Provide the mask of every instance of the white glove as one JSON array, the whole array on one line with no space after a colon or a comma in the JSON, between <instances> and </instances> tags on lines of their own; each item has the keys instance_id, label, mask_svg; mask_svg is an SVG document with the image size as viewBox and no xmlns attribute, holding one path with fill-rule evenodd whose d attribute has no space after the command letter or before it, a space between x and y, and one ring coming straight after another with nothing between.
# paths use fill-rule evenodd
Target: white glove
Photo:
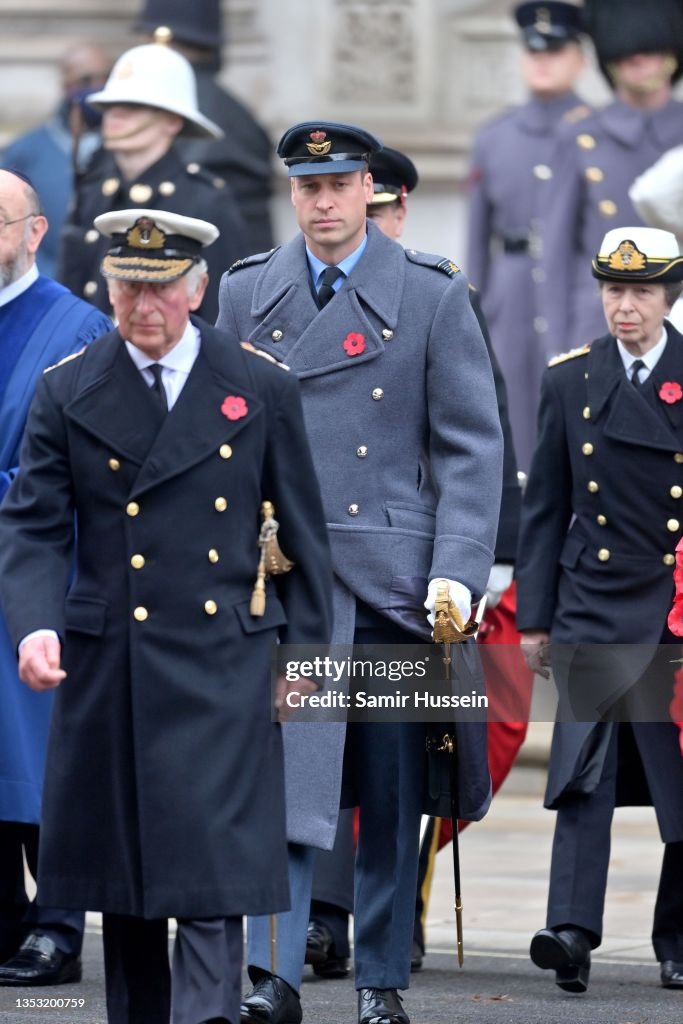
<instances>
[{"instance_id":1,"label":"white glove","mask_svg":"<svg viewBox=\"0 0 683 1024\"><path fill-rule=\"evenodd\" d=\"M503 595L512 582L514 570L513 565L498 563L494 563L491 569L486 588L487 605L492 608L496 607L500 601Z\"/></svg>"},{"instance_id":2,"label":"white glove","mask_svg":"<svg viewBox=\"0 0 683 1024\"><path fill-rule=\"evenodd\" d=\"M463 626L469 621L471 614L471 593L467 587L456 581L440 578L429 581L428 594L424 606L428 612L428 622L433 628L435 620L435 605L438 587L445 582L448 583L450 601L454 603L461 617Z\"/></svg>"}]
</instances>

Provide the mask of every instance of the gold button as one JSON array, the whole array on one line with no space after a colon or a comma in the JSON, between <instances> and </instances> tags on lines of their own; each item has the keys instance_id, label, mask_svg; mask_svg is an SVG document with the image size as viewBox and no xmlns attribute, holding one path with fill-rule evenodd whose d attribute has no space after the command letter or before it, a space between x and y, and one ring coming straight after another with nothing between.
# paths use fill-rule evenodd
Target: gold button
<instances>
[{"instance_id":1,"label":"gold button","mask_svg":"<svg viewBox=\"0 0 683 1024\"><path fill-rule=\"evenodd\" d=\"M97 283L93 280L86 282L83 289L83 293L85 296L92 297L97 291Z\"/></svg>"},{"instance_id":2,"label":"gold button","mask_svg":"<svg viewBox=\"0 0 683 1024\"><path fill-rule=\"evenodd\" d=\"M219 449L219 454L222 459L230 459L233 453L231 446L227 444L222 444Z\"/></svg>"},{"instance_id":3,"label":"gold button","mask_svg":"<svg viewBox=\"0 0 683 1024\"><path fill-rule=\"evenodd\" d=\"M86 243L93 243L99 239L100 235L99 230L92 228L85 233L84 239Z\"/></svg>"},{"instance_id":4,"label":"gold button","mask_svg":"<svg viewBox=\"0 0 683 1024\"><path fill-rule=\"evenodd\" d=\"M611 217L617 214L617 204L611 200L608 199L600 201L598 205L599 210L604 216Z\"/></svg>"},{"instance_id":5,"label":"gold button","mask_svg":"<svg viewBox=\"0 0 683 1024\"><path fill-rule=\"evenodd\" d=\"M607 519L605 515L601 514L599 514L596 518L598 525L603 526L607 525Z\"/></svg>"},{"instance_id":6,"label":"gold button","mask_svg":"<svg viewBox=\"0 0 683 1024\"><path fill-rule=\"evenodd\" d=\"M601 548L597 553L598 559L602 562L607 562L610 558L610 551L605 548Z\"/></svg>"},{"instance_id":7,"label":"gold button","mask_svg":"<svg viewBox=\"0 0 683 1024\"><path fill-rule=\"evenodd\" d=\"M587 485L587 488L590 493L597 493L599 490L599 484L595 481L590 480Z\"/></svg>"},{"instance_id":8,"label":"gold button","mask_svg":"<svg viewBox=\"0 0 683 1024\"><path fill-rule=\"evenodd\" d=\"M676 559L674 554L668 553L663 556L662 560L663 564L667 566L671 566L675 564Z\"/></svg>"},{"instance_id":9,"label":"gold button","mask_svg":"<svg viewBox=\"0 0 683 1024\"><path fill-rule=\"evenodd\" d=\"M126 507L126 511L127 515L133 517L137 516L140 510L139 505L135 502L130 502Z\"/></svg>"},{"instance_id":10,"label":"gold button","mask_svg":"<svg viewBox=\"0 0 683 1024\"><path fill-rule=\"evenodd\" d=\"M677 532L680 528L680 523L678 519L672 518L667 521L666 527L668 531L673 533Z\"/></svg>"},{"instance_id":11,"label":"gold button","mask_svg":"<svg viewBox=\"0 0 683 1024\"><path fill-rule=\"evenodd\" d=\"M276 329L271 332L271 337L273 341L278 342L283 339L283 333L280 329Z\"/></svg>"},{"instance_id":12,"label":"gold button","mask_svg":"<svg viewBox=\"0 0 683 1024\"><path fill-rule=\"evenodd\" d=\"M378 401L384 397L384 393L383 389L379 388L375 388L372 392L372 396L373 400Z\"/></svg>"},{"instance_id":13,"label":"gold button","mask_svg":"<svg viewBox=\"0 0 683 1024\"><path fill-rule=\"evenodd\" d=\"M591 135L586 133L583 133L578 135L576 139L577 145L581 148L588 150L595 148L596 144L595 138Z\"/></svg>"},{"instance_id":14,"label":"gold button","mask_svg":"<svg viewBox=\"0 0 683 1024\"><path fill-rule=\"evenodd\" d=\"M213 186L217 189L223 188L226 184L225 179L219 176L217 176L212 179Z\"/></svg>"},{"instance_id":15,"label":"gold button","mask_svg":"<svg viewBox=\"0 0 683 1024\"><path fill-rule=\"evenodd\" d=\"M111 177L104 180L101 187L102 194L106 196L111 196L115 194L119 187L119 179L115 177Z\"/></svg>"},{"instance_id":16,"label":"gold button","mask_svg":"<svg viewBox=\"0 0 683 1024\"><path fill-rule=\"evenodd\" d=\"M594 166L586 168L585 173L587 180L594 182L601 182L604 178L604 173L601 168Z\"/></svg>"},{"instance_id":17,"label":"gold button","mask_svg":"<svg viewBox=\"0 0 683 1024\"><path fill-rule=\"evenodd\" d=\"M142 606L134 608L133 617L139 622L145 621L148 617L148 612L146 608Z\"/></svg>"},{"instance_id":18,"label":"gold button","mask_svg":"<svg viewBox=\"0 0 683 1024\"><path fill-rule=\"evenodd\" d=\"M141 183L136 183L130 187L128 194L132 202L136 204L143 204L147 202L152 198L153 192L152 187L147 184Z\"/></svg>"},{"instance_id":19,"label":"gold button","mask_svg":"<svg viewBox=\"0 0 683 1024\"><path fill-rule=\"evenodd\" d=\"M673 457L675 462L679 464L683 463L683 453L678 452L676 453L675 453Z\"/></svg>"},{"instance_id":20,"label":"gold button","mask_svg":"<svg viewBox=\"0 0 683 1024\"><path fill-rule=\"evenodd\" d=\"M582 445L582 453L587 456L593 454L594 448L593 443L587 442Z\"/></svg>"},{"instance_id":21,"label":"gold button","mask_svg":"<svg viewBox=\"0 0 683 1024\"><path fill-rule=\"evenodd\" d=\"M678 485L673 485L670 490L670 494L672 498L679 499L683 494L683 488Z\"/></svg>"},{"instance_id":22,"label":"gold button","mask_svg":"<svg viewBox=\"0 0 683 1024\"><path fill-rule=\"evenodd\" d=\"M135 569L140 569L144 567L145 563L145 558L140 554L134 554L131 558L131 566Z\"/></svg>"},{"instance_id":23,"label":"gold button","mask_svg":"<svg viewBox=\"0 0 683 1024\"><path fill-rule=\"evenodd\" d=\"M357 516L359 513L359 506L354 503L349 506L347 511L350 516Z\"/></svg>"},{"instance_id":24,"label":"gold button","mask_svg":"<svg viewBox=\"0 0 683 1024\"><path fill-rule=\"evenodd\" d=\"M546 332L548 328L548 322L544 317L538 316L533 319L533 326L536 333L542 333Z\"/></svg>"},{"instance_id":25,"label":"gold button","mask_svg":"<svg viewBox=\"0 0 683 1024\"><path fill-rule=\"evenodd\" d=\"M113 457L108 460L108 466L111 470L117 472L120 468L120 461Z\"/></svg>"},{"instance_id":26,"label":"gold button","mask_svg":"<svg viewBox=\"0 0 683 1024\"><path fill-rule=\"evenodd\" d=\"M159 192L161 195L166 197L174 194L176 190L176 185L171 181L162 181L159 186Z\"/></svg>"},{"instance_id":27,"label":"gold button","mask_svg":"<svg viewBox=\"0 0 683 1024\"><path fill-rule=\"evenodd\" d=\"M187 172L193 175L199 173L200 169L200 164L194 161L187 164L186 167Z\"/></svg>"},{"instance_id":28,"label":"gold button","mask_svg":"<svg viewBox=\"0 0 683 1024\"><path fill-rule=\"evenodd\" d=\"M210 563L215 564L219 561L219 552L213 548L208 551L208 559Z\"/></svg>"},{"instance_id":29,"label":"gold button","mask_svg":"<svg viewBox=\"0 0 683 1024\"><path fill-rule=\"evenodd\" d=\"M214 505L215 509L219 512L224 512L228 507L228 502L225 497L219 497L215 499Z\"/></svg>"},{"instance_id":30,"label":"gold button","mask_svg":"<svg viewBox=\"0 0 683 1024\"><path fill-rule=\"evenodd\" d=\"M385 341L393 340L394 333L392 329L385 328L382 332L382 336Z\"/></svg>"},{"instance_id":31,"label":"gold button","mask_svg":"<svg viewBox=\"0 0 683 1024\"><path fill-rule=\"evenodd\" d=\"M218 607L215 601L211 600L207 600L204 604L204 609L207 615L211 616L217 613Z\"/></svg>"},{"instance_id":32,"label":"gold button","mask_svg":"<svg viewBox=\"0 0 683 1024\"><path fill-rule=\"evenodd\" d=\"M590 409L591 408L587 406L583 408L582 413L583 418L587 420L590 419L591 414Z\"/></svg>"},{"instance_id":33,"label":"gold button","mask_svg":"<svg viewBox=\"0 0 683 1024\"><path fill-rule=\"evenodd\" d=\"M368 447L363 445L358 448L356 452L357 457L361 458L365 458L368 454Z\"/></svg>"},{"instance_id":34,"label":"gold button","mask_svg":"<svg viewBox=\"0 0 683 1024\"><path fill-rule=\"evenodd\" d=\"M550 180L552 177L552 170L548 165L542 164L538 164L533 167L533 175L540 180Z\"/></svg>"}]
</instances>

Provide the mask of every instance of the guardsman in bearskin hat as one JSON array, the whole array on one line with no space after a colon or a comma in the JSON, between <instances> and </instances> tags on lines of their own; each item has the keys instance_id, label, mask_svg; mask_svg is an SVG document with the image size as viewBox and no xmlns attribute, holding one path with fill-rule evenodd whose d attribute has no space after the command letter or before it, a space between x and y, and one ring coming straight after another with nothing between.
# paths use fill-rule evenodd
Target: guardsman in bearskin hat
<instances>
[{"instance_id":1,"label":"guardsman in bearskin hat","mask_svg":"<svg viewBox=\"0 0 683 1024\"><path fill-rule=\"evenodd\" d=\"M549 356L547 335L535 307L535 282L543 273L538 246L538 208L541 195L554 187L549 164L555 138L561 125L579 125L591 111L574 92L574 84L586 65L581 46L581 13L575 4L555 1L546 3L526 2L515 8L515 17L520 30L523 53L521 72L531 97L521 106L510 108L480 129L475 138L471 161L466 272L479 293L493 343L508 389L509 411L519 466L527 472L535 439L536 413L542 372Z\"/></svg>"},{"instance_id":2,"label":"guardsman in bearskin hat","mask_svg":"<svg viewBox=\"0 0 683 1024\"><path fill-rule=\"evenodd\" d=\"M199 312L207 319L216 319L218 278L227 265L247 252L243 222L231 192L223 180L206 172L198 162L184 161L174 142L178 137L219 138L222 130L198 109L195 75L187 59L162 43L135 47L118 58L103 89L90 95L87 101L103 112L102 127L103 149L98 151L77 185L70 216L63 231L59 278L77 294L82 295L108 313L110 306L106 284L98 269L109 243L92 223L101 214L135 206L162 209L216 223L221 235L206 255L211 278Z\"/></svg>"},{"instance_id":3,"label":"guardsman in bearskin hat","mask_svg":"<svg viewBox=\"0 0 683 1024\"><path fill-rule=\"evenodd\" d=\"M675 235L658 229L630 226L608 230L592 261L592 274L598 281L608 334L551 361L544 377L539 418L539 438L524 498L517 565L518 623L531 666L546 674L551 663L560 696L550 758L545 806L557 810L546 925L531 941L531 958L538 967L555 970L556 983L565 991L584 992L588 986L591 950L601 945L612 817L616 804L649 803L654 805L664 852L651 936L664 987L683 988L683 761L670 709L676 655L666 617L671 607L676 546L683 533L683 337L665 318L682 289L683 265Z\"/></svg>"},{"instance_id":4,"label":"guardsman in bearskin hat","mask_svg":"<svg viewBox=\"0 0 683 1024\"><path fill-rule=\"evenodd\" d=\"M601 331L604 323L600 301L588 268L606 230L617 224L643 223L628 194L633 180L670 148L683 142L683 105L672 98L672 85L683 74L683 6L676 0L586 0L585 23L594 44L600 67L614 93L614 101L577 124L563 127L551 164L553 186L546 191L542 213L542 250L546 279L538 285L538 306L547 330L547 349L552 355L587 343Z\"/></svg>"}]
</instances>

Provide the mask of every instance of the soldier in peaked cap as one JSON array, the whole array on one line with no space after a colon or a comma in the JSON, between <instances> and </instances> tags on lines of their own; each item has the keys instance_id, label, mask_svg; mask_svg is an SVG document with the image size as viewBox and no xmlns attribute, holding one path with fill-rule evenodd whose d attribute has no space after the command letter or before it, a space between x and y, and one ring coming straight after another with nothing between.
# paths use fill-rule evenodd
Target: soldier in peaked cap
<instances>
[{"instance_id":1,"label":"soldier in peaked cap","mask_svg":"<svg viewBox=\"0 0 683 1024\"><path fill-rule=\"evenodd\" d=\"M580 124L591 111L572 90L585 65L580 43L581 25L579 8L568 2L520 4L514 11L523 44L522 75L531 97L523 105L509 109L482 127L475 137L471 161L468 230L467 273L481 295L482 306L508 389L510 417L519 466L528 471L535 438L535 420L542 373L549 354L543 321L537 316L534 281L545 273L538 248L539 220L538 210L542 193L554 190L549 164L556 134L562 124Z\"/></svg>"},{"instance_id":2,"label":"soldier in peaked cap","mask_svg":"<svg viewBox=\"0 0 683 1024\"><path fill-rule=\"evenodd\" d=\"M381 148L380 140L360 127L312 120L287 130L277 148L290 173L292 200L301 232L283 247L241 262L222 279L219 326L289 365L301 380L305 415L325 505L335 573L335 640L344 643L410 643L431 633L425 602L433 612L436 579L445 579L462 616L469 617L471 600L483 594L492 561L500 495L502 443L490 363L469 299L467 281L450 261L403 248L366 221L366 207L374 192L368 162ZM316 723L285 727L288 831L292 913L278 922L277 975L272 973L267 922L250 921L248 960L254 990L242 1005L242 1021L296 1024L302 1018L298 995L306 942L314 847L329 848L334 839L345 756L345 803L361 805L355 908L355 982L359 992L359 1021L404 1024L409 1020L396 991L409 985L420 816L423 808L426 727L420 723L351 725L344 738L344 725ZM484 726L457 723L462 816L475 819L485 814L490 798ZM466 652L476 666L474 646Z\"/></svg>"},{"instance_id":3,"label":"soldier in peaked cap","mask_svg":"<svg viewBox=\"0 0 683 1024\"><path fill-rule=\"evenodd\" d=\"M677 729L670 719L673 649L662 645L677 642L666 626L673 593L672 570L676 545L683 532L683 417L683 336L664 319L681 290L683 263L675 237L666 231L636 226L609 230L592 262L609 334L552 361L544 377L539 418L539 438L524 498L517 565L518 623L532 665L545 673L551 660L560 696L560 713L554 729L545 801L557 814L550 878L546 927L533 936L530 953L535 965L556 971L556 982L564 991L583 992L588 986L591 950L600 945L613 811L617 804L652 803L665 847L651 935L664 987L683 988L683 769ZM652 701L664 689L662 707Z\"/></svg>"},{"instance_id":4,"label":"soldier in peaked cap","mask_svg":"<svg viewBox=\"0 0 683 1024\"><path fill-rule=\"evenodd\" d=\"M236 1024L239 1015L243 914L283 910L288 906L281 729L271 718L270 661L275 641L326 643L331 619L331 576L325 524L295 378L190 314L200 305L207 280L202 251L217 236L214 224L164 211L131 208L98 217L97 229L110 243L102 266L119 327L42 377L31 409L19 474L7 495L0 518L0 593L23 680L35 691L57 688L47 762L39 884L47 904L102 911L108 1021L116 1024ZM263 615L252 614L251 596L259 562L259 509L266 499L276 505L283 548L296 566L266 585ZM167 917L179 920L172 973L168 962ZM75 547L76 574L65 600Z\"/></svg>"},{"instance_id":5,"label":"soldier in peaked cap","mask_svg":"<svg viewBox=\"0 0 683 1024\"><path fill-rule=\"evenodd\" d=\"M199 108L223 129L223 136L220 140L178 139L179 150L185 163L196 163L212 175L226 180L234 195L245 223L245 252L265 251L273 245L269 202L271 193L272 161L272 144L263 128L245 106L216 80L221 67L221 49L224 41L220 0L204 0L199 4L188 4L186 0L145 0L135 24L135 30L153 37L163 32L169 33L169 43L191 62L196 77Z\"/></svg>"},{"instance_id":6,"label":"soldier in peaked cap","mask_svg":"<svg viewBox=\"0 0 683 1024\"><path fill-rule=\"evenodd\" d=\"M92 222L101 214L136 206L166 210L203 219L218 226L219 237L205 256L211 273L200 311L205 318L214 320L217 308L217 284L223 267L246 252L243 222L226 182L206 173L197 162L184 162L175 144L178 137L219 138L222 130L198 109L195 76L187 59L163 44L153 44L132 48L117 60L103 90L88 97L88 102L103 110L103 149L99 150L78 183L69 219L63 231L59 278L77 294L82 294L105 312L110 308L106 282L96 271L109 245Z\"/></svg>"},{"instance_id":7,"label":"soldier in peaked cap","mask_svg":"<svg viewBox=\"0 0 683 1024\"><path fill-rule=\"evenodd\" d=\"M562 128L551 162L552 188L546 190L541 215L542 232L541 245L547 278L538 288L538 305L546 332L548 353L552 354L586 344L601 331L604 322L600 301L589 266L606 230L616 223L643 224L628 194L632 181L668 149L683 142L683 105L672 98L671 86L683 70L683 10L679 0L586 0L585 19L601 67L615 95L614 101L579 123Z\"/></svg>"}]
</instances>

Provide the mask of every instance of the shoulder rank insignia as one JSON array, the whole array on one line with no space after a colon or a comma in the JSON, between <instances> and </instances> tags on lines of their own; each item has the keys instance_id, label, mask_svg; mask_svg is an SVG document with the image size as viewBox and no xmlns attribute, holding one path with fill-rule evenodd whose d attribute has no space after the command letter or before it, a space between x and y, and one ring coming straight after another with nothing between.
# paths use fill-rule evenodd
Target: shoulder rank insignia
<instances>
[{"instance_id":1,"label":"shoulder rank insignia","mask_svg":"<svg viewBox=\"0 0 683 1024\"><path fill-rule=\"evenodd\" d=\"M405 252L408 259L415 263L428 267L439 270L448 276L453 277L460 272L459 267L449 259L438 256L417 251L413 249L406 249Z\"/></svg>"},{"instance_id":2,"label":"shoulder rank insignia","mask_svg":"<svg viewBox=\"0 0 683 1024\"><path fill-rule=\"evenodd\" d=\"M258 356L286 371L290 371L290 367L286 364L276 359L270 354L257 348L247 341L241 341L240 345L242 349Z\"/></svg>"},{"instance_id":3,"label":"shoulder rank insignia","mask_svg":"<svg viewBox=\"0 0 683 1024\"><path fill-rule=\"evenodd\" d=\"M587 344L583 346L575 348L565 353L559 354L551 359L548 363L548 367L552 367L572 359L588 354L591 346Z\"/></svg>"},{"instance_id":4,"label":"shoulder rank insignia","mask_svg":"<svg viewBox=\"0 0 683 1024\"><path fill-rule=\"evenodd\" d=\"M562 120L570 124L574 124L584 119L592 113L592 109L586 104L581 103L571 108L563 115Z\"/></svg>"},{"instance_id":5,"label":"shoulder rank insignia","mask_svg":"<svg viewBox=\"0 0 683 1024\"><path fill-rule=\"evenodd\" d=\"M227 273L230 274L246 267L266 262L280 247L278 246L268 251L251 255L237 260L229 267Z\"/></svg>"},{"instance_id":6,"label":"shoulder rank insignia","mask_svg":"<svg viewBox=\"0 0 683 1024\"><path fill-rule=\"evenodd\" d=\"M81 356L85 351L87 346L83 346L82 349L63 358L57 363L47 367L43 371L43 373L47 373Z\"/></svg>"}]
</instances>

